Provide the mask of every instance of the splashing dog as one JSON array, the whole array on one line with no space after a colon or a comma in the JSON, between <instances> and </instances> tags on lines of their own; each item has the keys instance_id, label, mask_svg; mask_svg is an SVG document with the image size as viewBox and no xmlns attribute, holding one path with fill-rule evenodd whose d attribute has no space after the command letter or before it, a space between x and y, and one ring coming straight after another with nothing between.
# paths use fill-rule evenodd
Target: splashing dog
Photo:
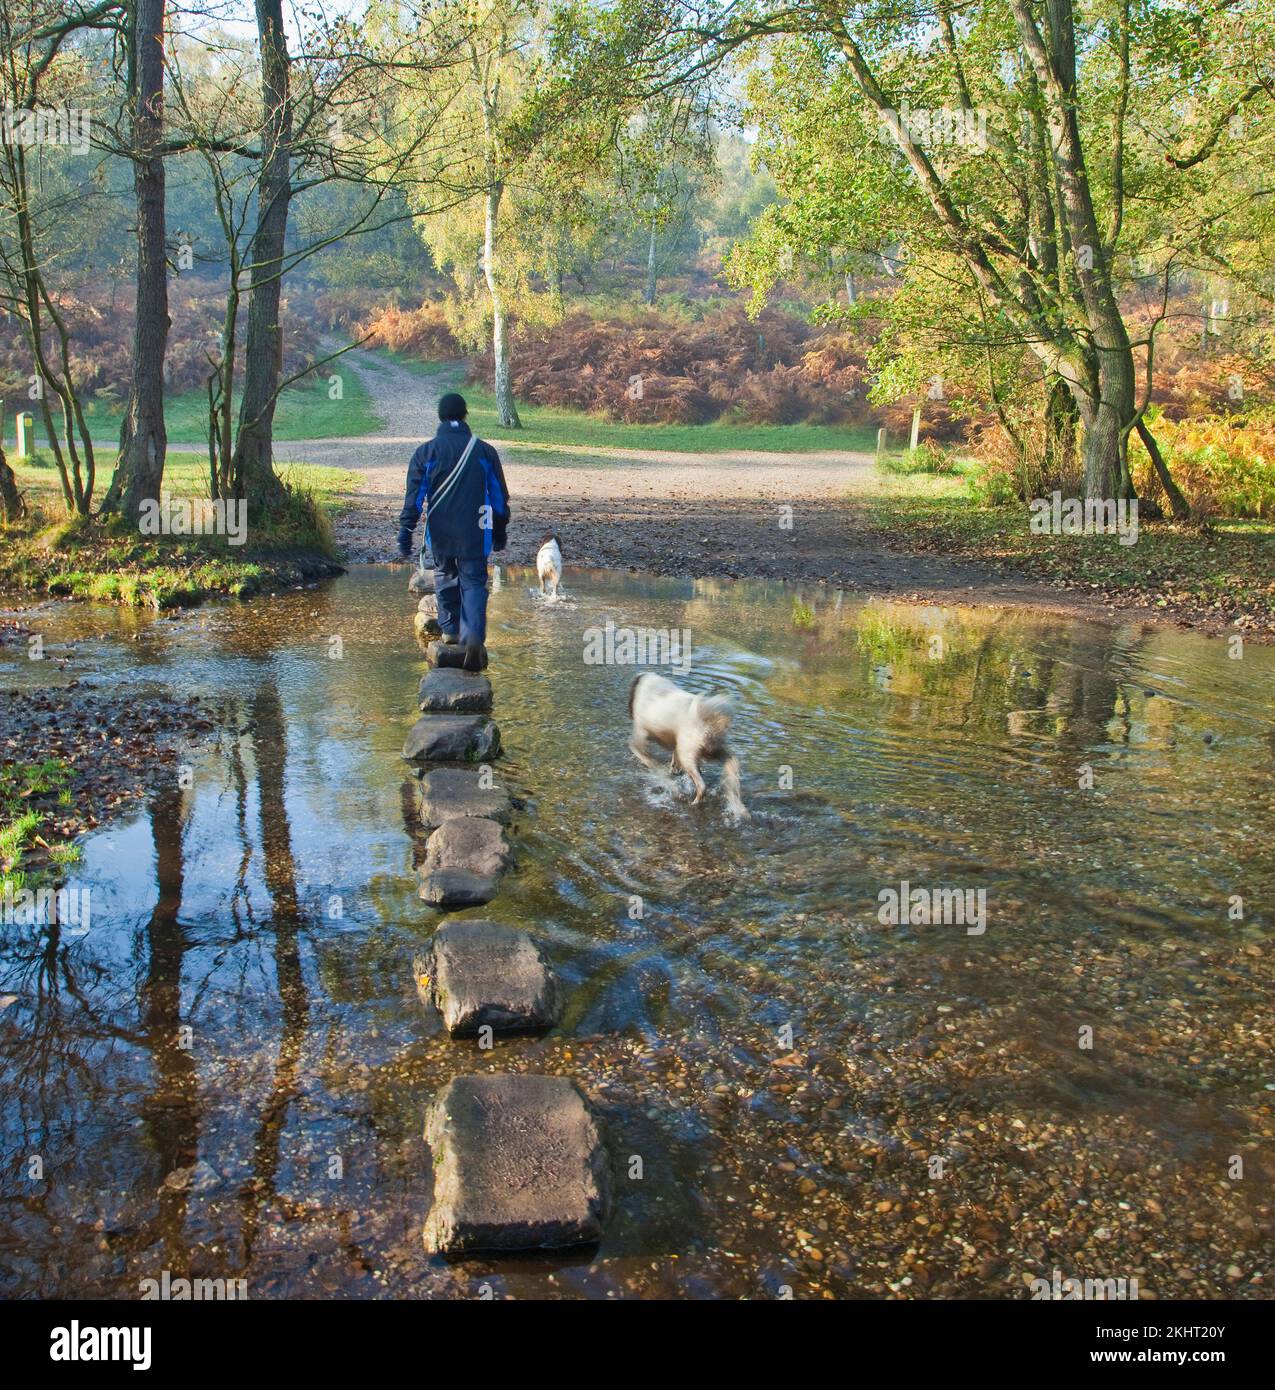
<instances>
[{"instance_id":1,"label":"splashing dog","mask_svg":"<svg viewBox=\"0 0 1275 1390\"><path fill-rule=\"evenodd\" d=\"M691 804L699 804L707 789L699 765L702 760L722 763L721 789L728 808L738 819L752 819L741 798L740 766L725 740L732 718L732 703L730 695L693 696L659 674L642 673L632 682L628 709L634 723L628 746L638 760L653 771L665 770L648 753L648 743L655 743L672 755L667 772L685 771L696 791Z\"/></svg>"},{"instance_id":2,"label":"splashing dog","mask_svg":"<svg viewBox=\"0 0 1275 1390\"><path fill-rule=\"evenodd\" d=\"M540 593L551 601L556 601L562 575L563 563L561 549L557 536L551 533L544 537L536 558L536 565L540 586Z\"/></svg>"}]
</instances>

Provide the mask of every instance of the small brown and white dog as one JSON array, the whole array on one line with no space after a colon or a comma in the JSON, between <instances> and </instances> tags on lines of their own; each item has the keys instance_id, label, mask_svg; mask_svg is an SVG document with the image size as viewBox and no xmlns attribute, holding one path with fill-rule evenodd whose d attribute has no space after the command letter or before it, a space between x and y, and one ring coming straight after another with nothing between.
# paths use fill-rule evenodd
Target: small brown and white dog
<instances>
[{"instance_id":1,"label":"small brown and white dog","mask_svg":"<svg viewBox=\"0 0 1275 1390\"><path fill-rule=\"evenodd\" d=\"M658 674L643 672L633 680L629 698L629 712L634 724L628 746L638 760L654 771L664 771L646 750L652 741L671 754L668 772L684 771L696 788L692 804L699 804L707 790L699 766L701 760L722 762L722 791L728 808L738 819L752 819L741 798L740 765L725 741L732 718L732 703L730 695L693 696Z\"/></svg>"},{"instance_id":2,"label":"small brown and white dog","mask_svg":"<svg viewBox=\"0 0 1275 1390\"><path fill-rule=\"evenodd\" d=\"M536 564L541 594L546 596L546 585L548 585L547 596L549 600L556 600L562 575L563 562L560 545L557 536L551 533L544 537L536 558Z\"/></svg>"}]
</instances>

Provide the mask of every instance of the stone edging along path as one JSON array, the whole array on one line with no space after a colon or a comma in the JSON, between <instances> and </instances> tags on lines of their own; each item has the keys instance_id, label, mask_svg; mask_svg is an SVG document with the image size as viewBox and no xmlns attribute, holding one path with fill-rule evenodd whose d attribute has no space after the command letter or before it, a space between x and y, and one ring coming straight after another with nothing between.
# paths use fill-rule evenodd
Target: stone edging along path
<instances>
[{"instance_id":1,"label":"stone edging along path","mask_svg":"<svg viewBox=\"0 0 1275 1390\"><path fill-rule=\"evenodd\" d=\"M449 1256L481 1251L551 1249L598 1241L611 1208L611 1162L602 1129L587 1099L570 1078L535 1074L482 1073L458 1076L440 1090L427 1111L424 1136L433 1162L434 1196L422 1235L428 1251ZM513 803L489 765L500 753L500 730L490 716L493 694L489 677L448 666L455 649L429 639L439 633L431 576L416 572L409 589L421 595L413 626L431 665L417 690L421 715L408 733L402 753L420 779L419 816L429 835L420 872L420 899L440 910L486 905L498 896L501 876L513 863L508 831L513 818ZM496 1033L541 1032L559 1022L564 1002L561 987L539 944L528 933L495 920L445 919L412 964L419 994L426 1005L437 1009L451 1038L490 1040Z\"/></svg>"}]
</instances>

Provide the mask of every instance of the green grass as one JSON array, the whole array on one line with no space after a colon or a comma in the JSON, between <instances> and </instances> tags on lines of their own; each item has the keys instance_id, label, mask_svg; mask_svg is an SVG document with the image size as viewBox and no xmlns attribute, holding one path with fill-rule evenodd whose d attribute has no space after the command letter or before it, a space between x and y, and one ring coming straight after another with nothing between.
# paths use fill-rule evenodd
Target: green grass
<instances>
[{"instance_id":1,"label":"green grass","mask_svg":"<svg viewBox=\"0 0 1275 1390\"><path fill-rule=\"evenodd\" d=\"M68 806L71 800L69 765L57 759L47 759L39 763L18 764L0 768L0 892L9 883L14 891L35 886L37 875L29 873L24 864L33 849L40 847L40 831L55 806ZM79 848L71 843L52 843L44 846L50 868L62 867L79 859Z\"/></svg>"},{"instance_id":2,"label":"green grass","mask_svg":"<svg viewBox=\"0 0 1275 1390\"><path fill-rule=\"evenodd\" d=\"M250 524L244 546L232 546L224 535L184 536L146 536L114 517L103 521L65 516L55 469L46 455L15 464L18 485L25 495L30 515L4 530L0 556L0 587L162 609L185 606L215 595L243 597L312 575L321 567L317 558L334 556L331 516L357 481L344 469L313 465L291 465L280 472L292 489L290 504L265 525ZM202 455L175 453L167 457L164 493L181 498L207 497L207 461ZM99 501L107 480L101 479L97 495Z\"/></svg>"},{"instance_id":3,"label":"green grass","mask_svg":"<svg viewBox=\"0 0 1275 1390\"><path fill-rule=\"evenodd\" d=\"M339 358L318 378L301 381L281 392L274 419L274 438L282 442L301 440L366 435L382 428L369 393L349 366ZM166 400L165 413L170 445L204 445L207 438L207 396L203 388L171 396ZM87 403L86 412L94 442L110 442L118 438L124 402L94 399ZM328 377L334 374L341 378L342 399L330 400ZM47 446L48 442L42 421L36 418L36 445Z\"/></svg>"},{"instance_id":4,"label":"green grass","mask_svg":"<svg viewBox=\"0 0 1275 1390\"><path fill-rule=\"evenodd\" d=\"M498 424L494 395L485 388L469 384L460 387L469 406L471 427L482 437L502 440L519 448L552 450L560 447L609 448L705 453L756 451L786 453L804 453L828 451L875 451L877 427L873 425L834 426L800 423L791 425L748 424L726 418L704 425L624 423L573 409L516 402L523 428L514 431ZM429 363L386 352L376 353L427 379L431 389L441 389L440 378L455 384L462 374L463 364Z\"/></svg>"},{"instance_id":5,"label":"green grass","mask_svg":"<svg viewBox=\"0 0 1275 1390\"><path fill-rule=\"evenodd\" d=\"M964 471L957 460L941 447L927 441L918 447L885 452L880 461L880 467L883 472L904 476L923 474L942 476Z\"/></svg>"},{"instance_id":6,"label":"green grass","mask_svg":"<svg viewBox=\"0 0 1275 1390\"><path fill-rule=\"evenodd\" d=\"M1030 513L1023 503L989 506L974 500L967 480L972 465L958 461L955 475L879 474L856 496L872 529L905 542L908 548L979 560L1158 609L1206 609L1229 621L1244 616L1268 629L1275 624L1275 521L1219 520L1207 527L1166 522L1141 522L1137 544L1122 547L1114 536L1037 536L1029 530Z\"/></svg>"}]
</instances>

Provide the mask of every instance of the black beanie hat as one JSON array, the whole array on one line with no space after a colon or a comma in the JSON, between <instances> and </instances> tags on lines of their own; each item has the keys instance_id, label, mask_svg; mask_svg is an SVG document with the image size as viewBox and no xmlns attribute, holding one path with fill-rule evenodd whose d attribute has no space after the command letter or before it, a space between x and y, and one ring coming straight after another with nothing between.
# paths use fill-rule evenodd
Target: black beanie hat
<instances>
[{"instance_id":1,"label":"black beanie hat","mask_svg":"<svg viewBox=\"0 0 1275 1390\"><path fill-rule=\"evenodd\" d=\"M441 421L463 420L467 414L467 405L464 399L459 393L450 392L443 395L438 404L438 414Z\"/></svg>"}]
</instances>

